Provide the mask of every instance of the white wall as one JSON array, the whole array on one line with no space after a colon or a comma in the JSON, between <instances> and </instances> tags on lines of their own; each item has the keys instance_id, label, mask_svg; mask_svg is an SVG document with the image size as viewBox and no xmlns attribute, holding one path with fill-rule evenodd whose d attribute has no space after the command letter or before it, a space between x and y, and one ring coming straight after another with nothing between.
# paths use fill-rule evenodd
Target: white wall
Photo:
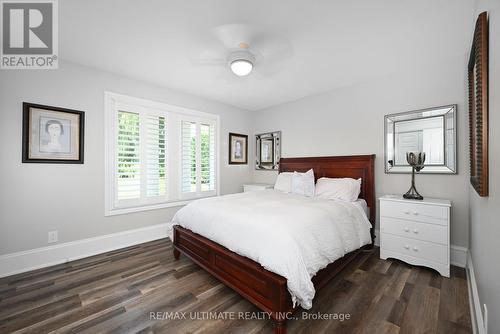
<instances>
[{"instance_id":1,"label":"white wall","mask_svg":"<svg viewBox=\"0 0 500 334\"><path fill-rule=\"evenodd\" d=\"M30 249L47 246L47 231L59 230L59 242L67 242L162 223L168 222L178 208L163 209L104 218L104 91L110 91L212 113L220 114L220 137L221 190L222 194L240 191L242 183L251 179L251 166L228 166L228 131L251 135L250 114L243 110L204 99L135 81L127 78L63 62L58 70L0 71L0 138L1 146L0 171L0 255ZM22 101L80 110L85 111L85 161L84 165L38 164L21 163Z\"/></svg>"},{"instance_id":2,"label":"white wall","mask_svg":"<svg viewBox=\"0 0 500 334\"><path fill-rule=\"evenodd\" d=\"M448 198L453 201L451 235L452 244L466 247L468 243L468 162L467 112L464 102L466 80L465 69L467 55L463 55L439 64L430 65L425 68L416 68L372 81L350 86L257 112L254 133L282 130L282 157L376 154L376 190L377 196L385 194L404 194L410 186L410 174L385 174L383 161L384 145L383 139L384 123L384 115L394 113L449 104L457 104L458 142L458 175L417 175L416 180L417 188L424 197ZM268 171L254 171L254 180L261 182L274 182L277 173Z\"/></svg>"},{"instance_id":3,"label":"white wall","mask_svg":"<svg viewBox=\"0 0 500 334\"><path fill-rule=\"evenodd\" d=\"M477 14L483 11L488 11L489 17L489 142L489 196L483 198L478 196L474 189L470 185L470 249L481 303L487 305L489 313L489 333L500 333L500 273L498 244L500 235L500 112L500 1L480 0L477 5Z\"/></svg>"}]
</instances>

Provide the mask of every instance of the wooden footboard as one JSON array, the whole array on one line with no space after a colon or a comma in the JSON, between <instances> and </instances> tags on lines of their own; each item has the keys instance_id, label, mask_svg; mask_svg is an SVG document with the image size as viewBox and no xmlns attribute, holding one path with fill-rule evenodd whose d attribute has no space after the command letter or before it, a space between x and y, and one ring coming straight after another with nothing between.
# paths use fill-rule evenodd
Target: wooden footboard
<instances>
[{"instance_id":1,"label":"wooden footboard","mask_svg":"<svg viewBox=\"0 0 500 334\"><path fill-rule=\"evenodd\" d=\"M294 311L290 295L287 289L287 279L281 276L264 269L259 263L237 254L218 244L206 238L180 226L174 226L173 231L174 257L178 259L181 252L228 286L237 292L264 312L268 312L275 322L275 333L282 334L286 332L286 321ZM312 279L317 291L322 287L351 261L359 251L355 251L332 263L317 273Z\"/></svg>"},{"instance_id":2,"label":"wooden footboard","mask_svg":"<svg viewBox=\"0 0 500 334\"><path fill-rule=\"evenodd\" d=\"M184 254L207 271L219 279L225 284L233 289L262 310L271 313L272 319L279 319L288 312L292 312L293 308L290 296L287 289L287 280L281 276L266 270L260 264L245 257L241 256L210 240L179 226L174 226L174 249Z\"/></svg>"}]
</instances>

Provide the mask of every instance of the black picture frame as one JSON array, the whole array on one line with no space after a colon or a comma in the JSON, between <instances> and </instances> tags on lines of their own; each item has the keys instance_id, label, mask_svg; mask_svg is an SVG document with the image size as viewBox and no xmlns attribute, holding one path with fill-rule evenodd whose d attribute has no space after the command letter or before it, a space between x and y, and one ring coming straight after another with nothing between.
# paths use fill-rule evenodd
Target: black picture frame
<instances>
[{"instance_id":1,"label":"black picture frame","mask_svg":"<svg viewBox=\"0 0 500 334\"><path fill-rule=\"evenodd\" d=\"M85 118L85 112L77 110L63 108L38 104L23 102L23 117L22 140L22 163L39 163L62 164L84 164L84 140ZM66 113L68 114L77 115L79 120L78 129L79 129L78 136L78 159L66 159L32 158L30 156L30 135L31 127L30 110L33 108L41 109L55 112Z\"/></svg>"},{"instance_id":2,"label":"black picture frame","mask_svg":"<svg viewBox=\"0 0 500 334\"><path fill-rule=\"evenodd\" d=\"M229 153L228 151L229 158L228 163L231 165L244 165L248 164L248 135L241 134L235 133L229 133ZM241 161L235 161L235 160L232 154L233 150L233 137L236 137L243 138L245 143L244 146L244 159Z\"/></svg>"}]
</instances>

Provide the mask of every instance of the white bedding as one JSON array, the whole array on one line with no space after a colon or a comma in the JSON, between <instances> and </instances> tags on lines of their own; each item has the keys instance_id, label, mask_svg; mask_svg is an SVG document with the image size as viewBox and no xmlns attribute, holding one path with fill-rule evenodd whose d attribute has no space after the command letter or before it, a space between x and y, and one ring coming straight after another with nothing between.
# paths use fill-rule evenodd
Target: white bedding
<instances>
[{"instance_id":1,"label":"white bedding","mask_svg":"<svg viewBox=\"0 0 500 334\"><path fill-rule=\"evenodd\" d=\"M294 304L298 303L305 309L311 308L315 292L311 278L321 269L346 254L371 242L370 231L371 225L362 209L362 205L350 203L319 199L292 194L288 194L273 190L262 190L197 200L180 209L173 218L173 225L177 224L220 244L237 253L258 262L265 268L286 278L288 288Z\"/></svg>"},{"instance_id":2,"label":"white bedding","mask_svg":"<svg viewBox=\"0 0 500 334\"><path fill-rule=\"evenodd\" d=\"M361 208L365 213L368 218L370 215L370 209L367 204L367 202L363 199L358 199L354 202L352 202L353 204L361 207Z\"/></svg>"}]
</instances>

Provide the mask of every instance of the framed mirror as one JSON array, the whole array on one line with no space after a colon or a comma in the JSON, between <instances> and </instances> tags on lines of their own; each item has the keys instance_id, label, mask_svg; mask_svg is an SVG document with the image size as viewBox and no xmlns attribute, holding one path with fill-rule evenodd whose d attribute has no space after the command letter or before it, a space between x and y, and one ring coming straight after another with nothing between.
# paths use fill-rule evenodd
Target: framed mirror
<instances>
[{"instance_id":1,"label":"framed mirror","mask_svg":"<svg viewBox=\"0 0 500 334\"><path fill-rule=\"evenodd\" d=\"M406 160L406 152L412 151L425 152L426 156L424 167L419 173L457 174L456 145L456 104L438 107L387 115L385 117L385 129L384 133L385 149L385 173L411 173L411 168Z\"/></svg>"},{"instance_id":2,"label":"framed mirror","mask_svg":"<svg viewBox=\"0 0 500 334\"><path fill-rule=\"evenodd\" d=\"M271 132L256 135L256 170L278 170L279 166L279 162L281 157L281 134L281 131Z\"/></svg>"},{"instance_id":3,"label":"framed mirror","mask_svg":"<svg viewBox=\"0 0 500 334\"><path fill-rule=\"evenodd\" d=\"M488 24L487 13L483 12L479 16L476 22L473 41L468 66L468 80L469 120L470 170L470 181L477 193L481 196L488 196L489 188L488 143L488 55Z\"/></svg>"}]
</instances>

